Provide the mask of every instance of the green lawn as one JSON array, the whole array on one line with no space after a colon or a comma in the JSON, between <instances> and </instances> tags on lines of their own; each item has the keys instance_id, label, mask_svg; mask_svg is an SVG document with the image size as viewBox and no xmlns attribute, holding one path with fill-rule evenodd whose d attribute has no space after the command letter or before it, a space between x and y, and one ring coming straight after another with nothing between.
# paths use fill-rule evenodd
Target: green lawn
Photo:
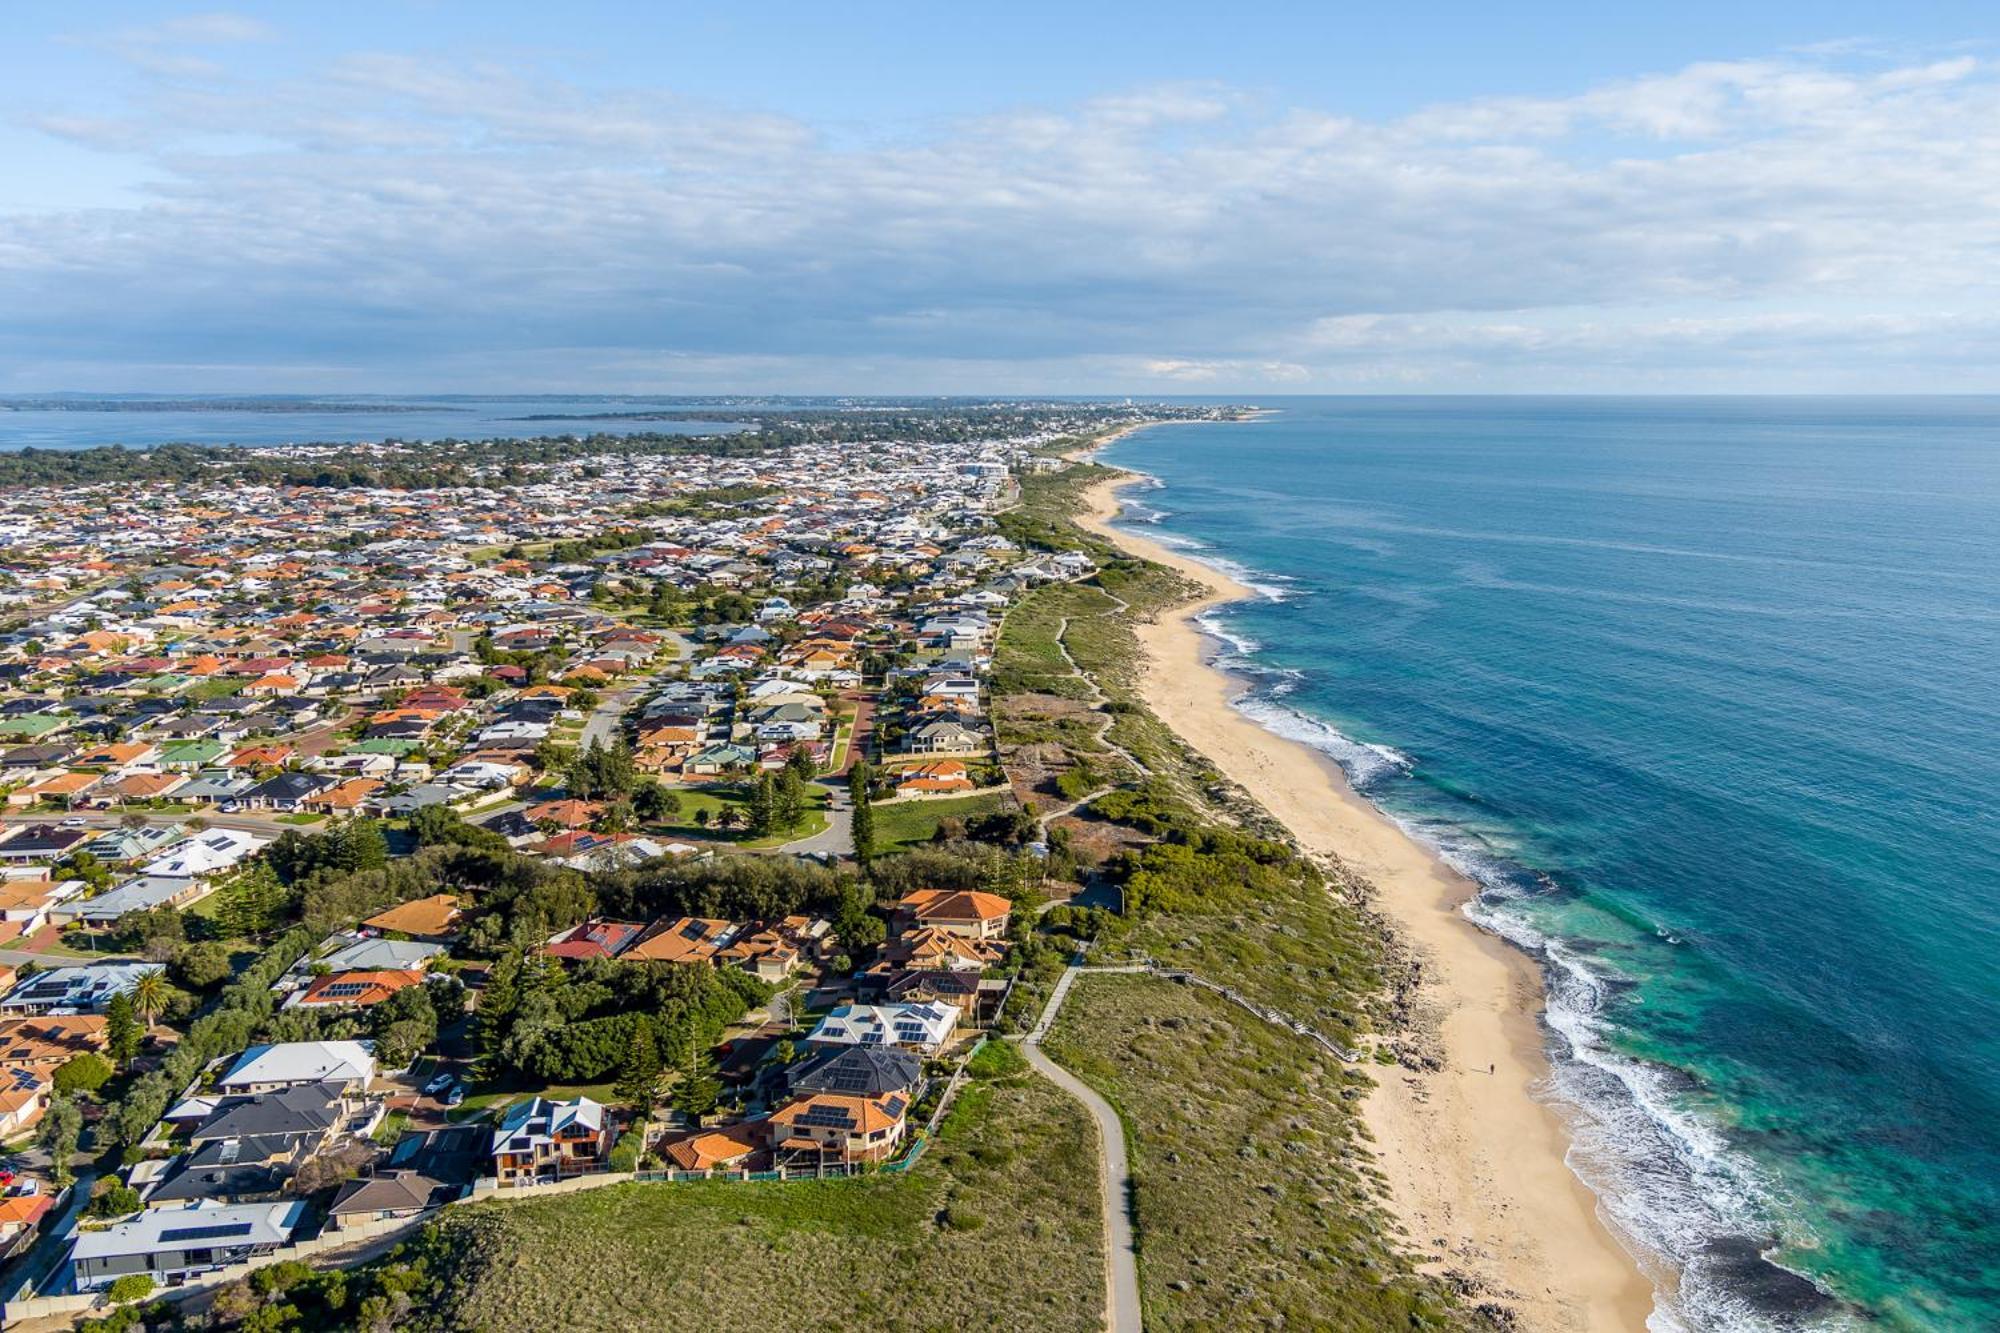
<instances>
[{"instance_id":1,"label":"green lawn","mask_svg":"<svg viewBox=\"0 0 2000 1333\"><path fill-rule=\"evenodd\" d=\"M456 1121L469 1120L530 1096L540 1095L556 1101L565 1100L581 1095L608 1105L615 1100L614 1082L577 1085L539 1085L508 1082L489 1086L484 1085L468 1094L464 1102L447 1113L450 1119Z\"/></svg>"},{"instance_id":2,"label":"green lawn","mask_svg":"<svg viewBox=\"0 0 2000 1333\"><path fill-rule=\"evenodd\" d=\"M422 1260L429 1278L404 1326L417 1330L643 1328L692 1328L737 1333L783 1328L863 1328L883 1333L996 1327L1082 1333L1101 1328L1104 1283L1094 1135L1081 1108L1002 1049L967 1087L939 1139L913 1171L846 1180L748 1184L725 1182L626 1185L520 1202L497 1201L449 1209L401 1258Z\"/></svg>"},{"instance_id":3,"label":"green lawn","mask_svg":"<svg viewBox=\"0 0 2000 1333\"><path fill-rule=\"evenodd\" d=\"M924 800L890 804L877 804L874 808L877 845L881 851L897 851L929 842L941 822L947 819L965 819L1012 809L1015 799L1007 792L994 792L952 800Z\"/></svg>"},{"instance_id":4,"label":"green lawn","mask_svg":"<svg viewBox=\"0 0 2000 1333\"><path fill-rule=\"evenodd\" d=\"M709 788L671 788L680 801L679 812L665 822L645 825L642 831L663 837L724 842L749 848L765 848L811 836L824 830L828 824L825 809L831 794L822 787L811 788L805 821L795 829L765 838L751 839L741 827L724 830L716 821L723 811L732 809L747 815L748 797L734 786ZM697 822L698 815L705 812L710 820L706 827Z\"/></svg>"}]
</instances>

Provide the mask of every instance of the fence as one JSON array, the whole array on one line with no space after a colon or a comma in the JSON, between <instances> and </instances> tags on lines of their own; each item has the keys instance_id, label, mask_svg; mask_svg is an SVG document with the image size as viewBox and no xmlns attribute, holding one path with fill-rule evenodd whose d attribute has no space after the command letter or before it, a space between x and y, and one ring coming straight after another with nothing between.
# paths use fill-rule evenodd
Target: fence
<instances>
[{"instance_id":1,"label":"fence","mask_svg":"<svg viewBox=\"0 0 2000 1333\"><path fill-rule=\"evenodd\" d=\"M1232 988L1208 980L1190 971L1170 968L1148 961L1145 966L1149 972L1164 979L1198 986L1217 994L1265 1021L1289 1030L1320 1045L1345 1063L1356 1063L1359 1059L1358 1053L1334 1041L1302 1021L1294 1019L1281 1011L1248 998Z\"/></svg>"}]
</instances>

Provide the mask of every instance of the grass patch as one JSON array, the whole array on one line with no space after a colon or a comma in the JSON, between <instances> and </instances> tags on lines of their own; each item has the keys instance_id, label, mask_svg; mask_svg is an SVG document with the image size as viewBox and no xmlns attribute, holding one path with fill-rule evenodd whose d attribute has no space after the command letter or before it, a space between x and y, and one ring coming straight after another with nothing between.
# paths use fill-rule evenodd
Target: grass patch
<instances>
[{"instance_id":1,"label":"grass patch","mask_svg":"<svg viewBox=\"0 0 2000 1333\"><path fill-rule=\"evenodd\" d=\"M1438 1284L1417 1274L1398 1246L1398 1227L1377 1201L1376 1183L1350 1103L1362 1094L1367 1081L1310 1045L1206 992L1149 977L1104 975L1079 981L1048 1040L1048 1053L1115 1101L1130 1137L1146 1327L1150 1329L1219 1329L1257 1326L1358 1329L1455 1327L1462 1314Z\"/></svg>"},{"instance_id":2,"label":"grass patch","mask_svg":"<svg viewBox=\"0 0 2000 1333\"><path fill-rule=\"evenodd\" d=\"M964 820L1012 809L1015 801L1007 792L994 792L959 799L911 801L907 803L875 804L874 809L877 847L883 851L897 851L928 843L942 822L948 819Z\"/></svg>"}]
</instances>

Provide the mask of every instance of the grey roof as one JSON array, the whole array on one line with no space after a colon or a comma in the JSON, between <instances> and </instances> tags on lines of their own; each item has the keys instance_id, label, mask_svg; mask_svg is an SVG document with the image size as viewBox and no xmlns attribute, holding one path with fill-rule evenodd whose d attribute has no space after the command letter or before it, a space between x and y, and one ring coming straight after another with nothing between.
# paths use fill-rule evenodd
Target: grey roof
<instances>
[{"instance_id":1,"label":"grey roof","mask_svg":"<svg viewBox=\"0 0 2000 1333\"><path fill-rule=\"evenodd\" d=\"M240 1205L195 1204L188 1207L149 1210L135 1219L97 1231L80 1232L70 1255L77 1260L143 1255L189 1248L233 1249L286 1243L305 1217L307 1205L302 1201Z\"/></svg>"},{"instance_id":2,"label":"grey roof","mask_svg":"<svg viewBox=\"0 0 2000 1333\"><path fill-rule=\"evenodd\" d=\"M788 1086L794 1093L833 1093L871 1097L893 1092L908 1092L922 1080L922 1059L905 1050L875 1046L848 1046L799 1061L787 1071Z\"/></svg>"},{"instance_id":3,"label":"grey roof","mask_svg":"<svg viewBox=\"0 0 2000 1333\"><path fill-rule=\"evenodd\" d=\"M321 1135L336 1125L341 1117L338 1083L300 1085L262 1094L227 1098L220 1102L214 1115L195 1130L190 1140L197 1143L209 1140L289 1135Z\"/></svg>"},{"instance_id":4,"label":"grey roof","mask_svg":"<svg viewBox=\"0 0 2000 1333\"><path fill-rule=\"evenodd\" d=\"M329 1209L334 1214L400 1210L427 1206L435 1192L442 1187L442 1183L415 1171L390 1170L368 1179L352 1180L343 1185Z\"/></svg>"},{"instance_id":5,"label":"grey roof","mask_svg":"<svg viewBox=\"0 0 2000 1333\"><path fill-rule=\"evenodd\" d=\"M94 921L113 921L128 912L148 909L165 903L192 888L194 881L186 877L141 876L122 883L115 888L79 905L77 913L82 919Z\"/></svg>"},{"instance_id":6,"label":"grey roof","mask_svg":"<svg viewBox=\"0 0 2000 1333\"><path fill-rule=\"evenodd\" d=\"M431 958L446 951L442 945L374 938L356 942L314 961L327 967L333 972L419 969Z\"/></svg>"}]
</instances>

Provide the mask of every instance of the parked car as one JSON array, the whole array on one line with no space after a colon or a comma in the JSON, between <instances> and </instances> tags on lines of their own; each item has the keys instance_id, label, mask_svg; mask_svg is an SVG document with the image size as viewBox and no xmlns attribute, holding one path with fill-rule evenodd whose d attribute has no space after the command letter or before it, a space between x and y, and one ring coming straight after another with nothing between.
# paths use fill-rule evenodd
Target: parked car
<instances>
[{"instance_id":1,"label":"parked car","mask_svg":"<svg viewBox=\"0 0 2000 1333\"><path fill-rule=\"evenodd\" d=\"M436 1096L452 1085L454 1076L448 1072L440 1072L423 1085L423 1094L430 1096Z\"/></svg>"},{"instance_id":2,"label":"parked car","mask_svg":"<svg viewBox=\"0 0 2000 1333\"><path fill-rule=\"evenodd\" d=\"M466 1090L462 1084L454 1084L443 1098L443 1104L448 1108L456 1108L464 1102L466 1095Z\"/></svg>"}]
</instances>

